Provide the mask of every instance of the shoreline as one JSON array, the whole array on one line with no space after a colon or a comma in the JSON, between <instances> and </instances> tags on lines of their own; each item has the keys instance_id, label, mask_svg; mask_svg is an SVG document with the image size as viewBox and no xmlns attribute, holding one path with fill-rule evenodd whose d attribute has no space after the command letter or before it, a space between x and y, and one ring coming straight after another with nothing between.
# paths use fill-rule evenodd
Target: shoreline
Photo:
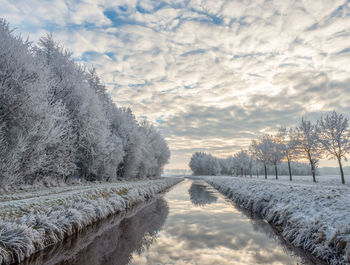
<instances>
[{"instance_id":1,"label":"shoreline","mask_svg":"<svg viewBox=\"0 0 350 265\"><path fill-rule=\"evenodd\" d=\"M89 248L93 244L99 244L96 242L101 242L100 237L104 235L108 231L115 230L115 227L119 227L121 223L125 220L132 218L153 204L163 196L163 192L161 192L144 202L138 203L133 207L124 211L109 216L86 227L78 233L72 235L59 242L33 254L29 257L24 259L22 262L13 264L14 265L36 265L51 264L53 265L67 263L67 261L71 260L83 251L87 254L84 250ZM120 231L120 233L124 233L126 231Z\"/></svg>"},{"instance_id":2,"label":"shoreline","mask_svg":"<svg viewBox=\"0 0 350 265\"><path fill-rule=\"evenodd\" d=\"M326 185L311 185L308 183L304 185L302 183L272 182L263 180L237 177L212 176L194 176L193 179L201 179L205 181L227 197L239 206L261 216L265 220L288 242L294 247L301 248L309 253L316 258L321 260L328 264L337 265L350 264L350 216L346 210L350 207L349 187L330 187Z\"/></svg>"},{"instance_id":3,"label":"shoreline","mask_svg":"<svg viewBox=\"0 0 350 265\"><path fill-rule=\"evenodd\" d=\"M109 216L131 208L137 204L146 201L159 193L164 191L182 181L182 178L161 178L157 179L125 182L105 183L98 185L85 186L82 190L76 189L57 194L46 194L48 191L43 191L43 196L39 196L12 200L0 201L0 264L5 265L20 262L29 257L33 254L62 241L66 238L82 230L88 226Z\"/></svg>"}]
</instances>

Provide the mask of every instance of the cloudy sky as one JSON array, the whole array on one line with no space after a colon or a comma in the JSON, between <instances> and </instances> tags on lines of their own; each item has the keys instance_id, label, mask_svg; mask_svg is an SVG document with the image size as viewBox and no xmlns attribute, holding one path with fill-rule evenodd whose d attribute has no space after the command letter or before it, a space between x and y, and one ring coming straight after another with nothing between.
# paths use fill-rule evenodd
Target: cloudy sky
<instances>
[{"instance_id":1,"label":"cloudy sky","mask_svg":"<svg viewBox=\"0 0 350 265\"><path fill-rule=\"evenodd\" d=\"M304 114L313 119L321 114L334 109L350 117L350 0L244 0L240 1L216 0L145 0L141 1L65 0L0 0L0 17L5 17L18 32L35 42L47 32L53 32L55 39L71 50L77 61L96 67L117 105L131 107L139 120L148 119L157 125L169 143L172 153L171 162L167 168L186 168L192 152L202 150L221 156L229 155L249 144L250 140L265 132L273 131L279 126L294 126ZM321 165L333 164L324 160Z\"/></svg>"}]
</instances>

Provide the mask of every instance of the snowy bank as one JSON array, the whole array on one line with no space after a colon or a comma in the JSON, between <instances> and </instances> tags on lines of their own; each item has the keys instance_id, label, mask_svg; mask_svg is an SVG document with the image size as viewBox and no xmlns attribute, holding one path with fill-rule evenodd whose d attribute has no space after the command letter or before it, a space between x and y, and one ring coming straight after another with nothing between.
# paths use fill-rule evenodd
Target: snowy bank
<instances>
[{"instance_id":1,"label":"snowy bank","mask_svg":"<svg viewBox=\"0 0 350 265\"><path fill-rule=\"evenodd\" d=\"M259 179L240 178L236 177L206 176L201 177L196 177L204 180L231 199L240 206L259 214L278 229L285 239L292 243L295 247L301 247L318 257L333 265L346 264L350 264L350 186L341 186L307 183L292 183Z\"/></svg>"},{"instance_id":2,"label":"snowy bank","mask_svg":"<svg viewBox=\"0 0 350 265\"><path fill-rule=\"evenodd\" d=\"M32 192L10 196L0 196L0 264L9 264L20 261L36 252L61 241L65 238L108 216L132 207L137 203L142 202L152 197L156 194L163 191L181 181L181 178L160 178L162 179L135 181L131 182L107 183L80 187L76 186L65 191L59 188L48 189L41 192Z\"/></svg>"}]
</instances>

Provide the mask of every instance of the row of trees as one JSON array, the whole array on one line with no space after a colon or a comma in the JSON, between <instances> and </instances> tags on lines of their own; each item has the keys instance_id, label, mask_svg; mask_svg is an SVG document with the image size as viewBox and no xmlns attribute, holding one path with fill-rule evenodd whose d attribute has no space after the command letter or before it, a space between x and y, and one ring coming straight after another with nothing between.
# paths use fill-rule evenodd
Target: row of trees
<instances>
[{"instance_id":1,"label":"row of trees","mask_svg":"<svg viewBox=\"0 0 350 265\"><path fill-rule=\"evenodd\" d=\"M292 182L292 162L301 161L308 161L313 181L316 182L316 172L319 161L323 158L336 159L339 165L340 170L341 182L345 185L344 171L343 173L342 162L350 152L350 131L347 117L334 111L330 114L323 116L314 124L309 120L302 118L300 124L294 128L280 128L278 132L274 134L265 134L252 142L248 150L242 150L233 156L223 160L204 153L194 153L190 162L190 167L195 174L201 174L216 175L224 172L230 174L234 173L239 174L239 169L241 175L246 174L261 165L264 169L265 178L267 178L268 171L267 166L271 164L274 168L276 179L278 179L278 166L283 162L288 165L288 173ZM229 165L227 171L224 165Z\"/></svg>"},{"instance_id":2,"label":"row of trees","mask_svg":"<svg viewBox=\"0 0 350 265\"><path fill-rule=\"evenodd\" d=\"M252 177L254 175L258 176L264 174L264 168L261 163L257 162L246 150L242 150L234 155L226 158L221 158L215 157L210 154L202 152L197 152L192 155L190 162L190 167L194 175L225 175L248 176ZM281 162L278 166L278 170L279 174L284 175L289 175L289 166L293 172L294 175L303 176L311 174L310 168L307 163L299 162L291 162L290 165L286 162ZM273 167L267 166L266 169L267 174L270 175L275 174L275 171Z\"/></svg>"},{"instance_id":3,"label":"row of trees","mask_svg":"<svg viewBox=\"0 0 350 265\"><path fill-rule=\"evenodd\" d=\"M94 70L88 71L82 66L73 61L71 53L53 41L51 36L42 37L38 46L34 46L28 41L14 35L6 21L0 19L0 182L0 186L28 184L47 180L65 181L69 178L81 178L92 181L97 180L111 180L118 177L133 178L141 178L159 175L163 167L168 161L170 154L167 144L157 130L147 122L138 123L129 108L119 108L115 106L102 83Z\"/></svg>"}]
</instances>

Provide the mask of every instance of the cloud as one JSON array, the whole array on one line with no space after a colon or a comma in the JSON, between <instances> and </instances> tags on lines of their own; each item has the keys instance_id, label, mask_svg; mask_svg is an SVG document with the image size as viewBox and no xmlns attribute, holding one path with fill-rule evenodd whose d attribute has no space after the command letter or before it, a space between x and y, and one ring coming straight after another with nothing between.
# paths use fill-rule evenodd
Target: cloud
<instances>
[{"instance_id":1,"label":"cloud","mask_svg":"<svg viewBox=\"0 0 350 265\"><path fill-rule=\"evenodd\" d=\"M171 210L162 230L157 234L157 240L143 253L133 255L132 264L174 264L178 265L187 264L290 264L303 261L300 257L286 248L276 235L269 224L260 219L251 218L250 213L246 213L231 205L219 194L211 188L200 183L183 182L182 189L174 189L167 194L167 201ZM184 193L184 189L188 190L188 194Z\"/></svg>"},{"instance_id":2,"label":"cloud","mask_svg":"<svg viewBox=\"0 0 350 265\"><path fill-rule=\"evenodd\" d=\"M216 1L197 0L183 1L92 1L50 1L0 0L2 7L0 16L5 18L24 35L28 34L35 41L46 32L53 32L56 39L71 50L76 60L96 67L106 84L117 105L132 107L136 117L147 116L166 136L172 150L172 167L185 167L190 154L196 150L210 151L220 156L231 154L250 143L250 139L265 131L273 130L280 125L294 126L302 115L318 116L320 111L339 110L350 116L349 76L350 56L350 2L344 0L300 1L268 0Z\"/></svg>"}]
</instances>

